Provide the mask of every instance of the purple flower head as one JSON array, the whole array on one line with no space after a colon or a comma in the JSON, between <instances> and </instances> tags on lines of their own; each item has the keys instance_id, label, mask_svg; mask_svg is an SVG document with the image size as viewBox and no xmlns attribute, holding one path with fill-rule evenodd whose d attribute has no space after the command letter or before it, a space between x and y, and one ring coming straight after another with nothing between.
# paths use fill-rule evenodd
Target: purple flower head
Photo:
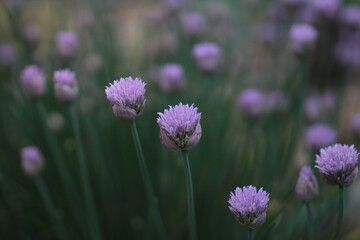
<instances>
[{"instance_id":1,"label":"purple flower head","mask_svg":"<svg viewBox=\"0 0 360 240\"><path fill-rule=\"evenodd\" d=\"M167 94L172 95L170 94L175 94L182 91L185 87L185 81L184 72L182 66L177 64L168 64L161 68L160 73L160 85L163 91Z\"/></svg>"},{"instance_id":2,"label":"purple flower head","mask_svg":"<svg viewBox=\"0 0 360 240\"><path fill-rule=\"evenodd\" d=\"M354 134L358 137L360 137L360 114L359 114L355 116L352 121L352 130Z\"/></svg>"},{"instance_id":3,"label":"purple flower head","mask_svg":"<svg viewBox=\"0 0 360 240\"><path fill-rule=\"evenodd\" d=\"M183 150L188 150L192 149L197 146L200 140L202 132L200 122L201 117L201 113L196 112L198 109L192 105L190 107L188 104L184 105L181 103L173 107L169 106L169 109L164 111L164 113L158 113L159 117L157 118L157 122L160 128L160 139L165 148L173 152L179 152Z\"/></svg>"},{"instance_id":4,"label":"purple flower head","mask_svg":"<svg viewBox=\"0 0 360 240\"><path fill-rule=\"evenodd\" d=\"M308 128L306 136L306 139L308 147L313 151L317 153L321 148L327 147L335 143L337 139L337 135L336 131L332 128L326 125L318 124L316 124Z\"/></svg>"},{"instance_id":5,"label":"purple flower head","mask_svg":"<svg viewBox=\"0 0 360 240\"><path fill-rule=\"evenodd\" d=\"M7 44L0 44L0 66L2 67L6 67L10 66L14 64L16 60L16 55L15 50L11 45Z\"/></svg>"},{"instance_id":6,"label":"purple flower head","mask_svg":"<svg viewBox=\"0 0 360 240\"><path fill-rule=\"evenodd\" d=\"M75 73L69 70L70 69L66 69L64 70L60 70L55 72L54 74L55 92L55 96L58 101L63 104L71 104L76 98L78 94L78 86L76 78Z\"/></svg>"},{"instance_id":7,"label":"purple flower head","mask_svg":"<svg viewBox=\"0 0 360 240\"><path fill-rule=\"evenodd\" d=\"M78 49L79 45L78 41L78 37L72 32L71 32L62 31L57 34L56 41L58 51L61 56L66 59L71 59L75 56L76 52Z\"/></svg>"},{"instance_id":8,"label":"purple flower head","mask_svg":"<svg viewBox=\"0 0 360 240\"><path fill-rule=\"evenodd\" d=\"M44 95L46 88L46 83L44 74L42 69L41 69L35 65L32 65L27 67L22 71L21 76L21 81L22 87L26 94L30 97L36 99L41 97Z\"/></svg>"},{"instance_id":9,"label":"purple flower head","mask_svg":"<svg viewBox=\"0 0 360 240\"><path fill-rule=\"evenodd\" d=\"M268 111L277 113L284 112L288 109L289 103L289 99L287 95L283 92L279 91L272 91L267 97L267 107Z\"/></svg>"},{"instance_id":10,"label":"purple flower head","mask_svg":"<svg viewBox=\"0 0 360 240\"><path fill-rule=\"evenodd\" d=\"M296 24L291 27L290 32L290 39L291 49L296 55L301 56L305 55L315 47L317 36L317 31L311 26L307 24Z\"/></svg>"},{"instance_id":11,"label":"purple flower head","mask_svg":"<svg viewBox=\"0 0 360 240\"><path fill-rule=\"evenodd\" d=\"M340 14L340 21L346 25L351 28L358 29L360 29L360 7L356 6L348 6L344 8L343 8Z\"/></svg>"},{"instance_id":12,"label":"purple flower head","mask_svg":"<svg viewBox=\"0 0 360 240\"><path fill-rule=\"evenodd\" d=\"M145 101L146 103L145 94L145 83L139 78L132 79L132 76L127 78L120 78L120 80L116 80L109 86L106 87L105 92L110 103L111 103L115 116L119 119L123 121L133 121L136 117L141 115L145 107Z\"/></svg>"},{"instance_id":13,"label":"purple flower head","mask_svg":"<svg viewBox=\"0 0 360 240\"><path fill-rule=\"evenodd\" d=\"M342 64L342 65L346 67L355 68L360 66L360 33L350 33L346 31L344 31L341 35L340 40L337 44L335 48L335 56L338 62Z\"/></svg>"},{"instance_id":14,"label":"purple flower head","mask_svg":"<svg viewBox=\"0 0 360 240\"><path fill-rule=\"evenodd\" d=\"M338 0L313 0L312 3L313 8L315 9L317 13L318 13L322 16L328 19L333 19L336 15L339 9L340 5L340 1Z\"/></svg>"},{"instance_id":15,"label":"purple flower head","mask_svg":"<svg viewBox=\"0 0 360 240\"><path fill-rule=\"evenodd\" d=\"M320 155L316 155L316 166L319 170L321 176L326 183L330 185L338 185L341 187L347 187L351 185L354 181L357 175L358 171L358 158L359 154L352 144L352 146L337 144L331 146L320 150Z\"/></svg>"},{"instance_id":16,"label":"purple flower head","mask_svg":"<svg viewBox=\"0 0 360 240\"><path fill-rule=\"evenodd\" d=\"M296 8L306 4L307 2L307 0L282 0L282 1L284 4L285 5L292 8Z\"/></svg>"},{"instance_id":17,"label":"purple flower head","mask_svg":"<svg viewBox=\"0 0 360 240\"><path fill-rule=\"evenodd\" d=\"M166 10L170 13L175 12L181 9L184 4L184 0L164 0L164 6Z\"/></svg>"},{"instance_id":18,"label":"purple flower head","mask_svg":"<svg viewBox=\"0 0 360 240\"><path fill-rule=\"evenodd\" d=\"M318 19L319 14L318 13L315 8L311 5L307 5L303 7L296 11L295 16L296 23L297 22L307 24L315 24Z\"/></svg>"},{"instance_id":19,"label":"purple flower head","mask_svg":"<svg viewBox=\"0 0 360 240\"><path fill-rule=\"evenodd\" d=\"M38 25L30 24L28 25L27 25L24 31L24 37L28 45L32 46L33 47L37 46L39 44L41 36L41 30L39 26Z\"/></svg>"},{"instance_id":20,"label":"purple flower head","mask_svg":"<svg viewBox=\"0 0 360 240\"><path fill-rule=\"evenodd\" d=\"M42 156L38 148L33 146L29 146L22 149L21 152L22 166L23 170L28 176L33 177L37 176L41 171L44 167L44 161Z\"/></svg>"},{"instance_id":21,"label":"purple flower head","mask_svg":"<svg viewBox=\"0 0 360 240\"><path fill-rule=\"evenodd\" d=\"M256 118L260 116L263 112L265 104L265 100L263 94L259 91L255 89L248 89L244 91L243 91L239 97L238 100L238 106L243 113L248 117L252 118Z\"/></svg>"},{"instance_id":22,"label":"purple flower head","mask_svg":"<svg viewBox=\"0 0 360 240\"><path fill-rule=\"evenodd\" d=\"M317 180L314 175L310 167L308 166L304 166L301 170L299 174L298 180L296 186L296 192L298 199L304 203L308 203L314 200L319 194L319 189Z\"/></svg>"},{"instance_id":23,"label":"purple flower head","mask_svg":"<svg viewBox=\"0 0 360 240\"><path fill-rule=\"evenodd\" d=\"M269 194L261 188L257 191L256 187L250 186L245 187L241 188L237 187L234 192L230 194L230 198L228 202L230 204L229 209L234 215L237 221L241 224L250 228L255 229L261 226L265 222L266 216L266 212L269 200Z\"/></svg>"},{"instance_id":24,"label":"purple flower head","mask_svg":"<svg viewBox=\"0 0 360 240\"><path fill-rule=\"evenodd\" d=\"M197 44L193 49L192 53L197 65L197 66L200 70L201 71L206 74L211 74L215 72L218 68L220 64L222 57L222 52L218 45L217 45L213 43L200 43L202 44Z\"/></svg>"},{"instance_id":25,"label":"purple flower head","mask_svg":"<svg viewBox=\"0 0 360 240\"><path fill-rule=\"evenodd\" d=\"M260 41L265 45L269 47L277 47L279 44L281 40L281 36L282 34L281 30L278 25L274 24L268 24L260 26L259 27L257 30L257 36Z\"/></svg>"},{"instance_id":26,"label":"purple flower head","mask_svg":"<svg viewBox=\"0 0 360 240\"><path fill-rule=\"evenodd\" d=\"M183 16L181 20L182 20L182 25L186 36L191 39L197 39L201 37L204 33L206 29L206 22L204 18L201 14L195 12L193 13L188 13Z\"/></svg>"},{"instance_id":27,"label":"purple flower head","mask_svg":"<svg viewBox=\"0 0 360 240\"><path fill-rule=\"evenodd\" d=\"M305 109L306 117L308 121L312 122L318 119L320 116L322 108L320 102L320 101L317 97L313 96L309 96L305 101Z\"/></svg>"}]
</instances>

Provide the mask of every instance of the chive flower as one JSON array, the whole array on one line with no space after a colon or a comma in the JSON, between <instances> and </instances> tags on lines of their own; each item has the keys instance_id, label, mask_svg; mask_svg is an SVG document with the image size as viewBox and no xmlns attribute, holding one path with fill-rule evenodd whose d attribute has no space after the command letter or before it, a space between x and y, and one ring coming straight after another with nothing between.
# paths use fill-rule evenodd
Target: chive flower
<instances>
[{"instance_id":1,"label":"chive flower","mask_svg":"<svg viewBox=\"0 0 360 240\"><path fill-rule=\"evenodd\" d=\"M237 187L234 192L230 194L230 198L228 202L230 204L229 209L234 215L236 219L239 223L252 229L255 229L259 227L265 222L266 218L266 211L268 206L269 198L269 194L261 188L257 191L256 187L250 185L246 187L241 188Z\"/></svg>"},{"instance_id":2,"label":"chive flower","mask_svg":"<svg viewBox=\"0 0 360 240\"><path fill-rule=\"evenodd\" d=\"M31 146L29 146L22 149L21 152L22 168L25 174L31 177L35 177L36 176L43 170L44 166L44 161L42 155L37 147Z\"/></svg>"},{"instance_id":3,"label":"chive flower","mask_svg":"<svg viewBox=\"0 0 360 240\"><path fill-rule=\"evenodd\" d=\"M78 49L79 45L78 38L76 34L72 32L62 31L58 33L56 37L56 41L57 49L60 55L61 56L65 59L72 59L75 55Z\"/></svg>"},{"instance_id":4,"label":"chive flower","mask_svg":"<svg viewBox=\"0 0 360 240\"><path fill-rule=\"evenodd\" d=\"M54 74L55 92L55 96L58 101L63 104L69 104L73 103L76 98L78 94L78 86L76 78L75 73L69 70L70 69L66 69L64 70L60 70L55 72Z\"/></svg>"},{"instance_id":5,"label":"chive flower","mask_svg":"<svg viewBox=\"0 0 360 240\"><path fill-rule=\"evenodd\" d=\"M26 94L30 97L34 99L37 99L43 96L45 92L46 88L46 83L44 74L42 69L35 65L31 65L29 66L28 66L22 71L21 76L21 81L22 87Z\"/></svg>"},{"instance_id":6,"label":"chive flower","mask_svg":"<svg viewBox=\"0 0 360 240\"><path fill-rule=\"evenodd\" d=\"M309 148L313 151L317 153L322 148L327 147L335 143L337 139L337 134L335 130L331 127L326 125L320 124L314 124L314 125L308 128L306 135L306 141Z\"/></svg>"},{"instance_id":7,"label":"chive flower","mask_svg":"<svg viewBox=\"0 0 360 240\"><path fill-rule=\"evenodd\" d=\"M333 19L336 15L340 7L340 1L338 0L314 0L312 3L312 5L315 10L319 15L328 19Z\"/></svg>"},{"instance_id":8,"label":"chive flower","mask_svg":"<svg viewBox=\"0 0 360 240\"><path fill-rule=\"evenodd\" d=\"M310 25L306 24L296 24L291 27L290 32L290 41L291 49L294 53L295 55L300 56L306 55L308 53L315 47L317 36L318 35L316 30Z\"/></svg>"},{"instance_id":9,"label":"chive flower","mask_svg":"<svg viewBox=\"0 0 360 240\"><path fill-rule=\"evenodd\" d=\"M16 61L16 53L14 47L9 44L0 44L0 67L8 67L13 65Z\"/></svg>"},{"instance_id":10,"label":"chive flower","mask_svg":"<svg viewBox=\"0 0 360 240\"><path fill-rule=\"evenodd\" d=\"M196 62L196 64L200 71L201 71L206 74L211 74L215 72L218 69L221 62L222 56L222 52L220 48L217 44L213 43L200 43L202 44L197 44L193 49L192 53L194 58Z\"/></svg>"},{"instance_id":11,"label":"chive flower","mask_svg":"<svg viewBox=\"0 0 360 240\"><path fill-rule=\"evenodd\" d=\"M185 87L185 82L184 71L181 65L177 64L167 64L160 69L160 86L163 91L167 94L170 95L178 93L182 91Z\"/></svg>"},{"instance_id":12,"label":"chive flower","mask_svg":"<svg viewBox=\"0 0 360 240\"><path fill-rule=\"evenodd\" d=\"M181 103L172 108L171 105L167 111L167 109L162 113L158 113L159 117L157 118L157 122L160 128L160 139L165 148L173 152L179 152L183 150L188 150L192 149L197 146L200 140L202 132L201 125L200 126L201 113L197 112L198 108L194 107L193 105L189 106L188 104L184 105Z\"/></svg>"},{"instance_id":13,"label":"chive flower","mask_svg":"<svg viewBox=\"0 0 360 240\"><path fill-rule=\"evenodd\" d=\"M259 117L263 112L265 105L265 99L263 94L259 91L255 89L247 89L242 92L238 98L237 103L239 108L245 116L246 116L253 119Z\"/></svg>"},{"instance_id":14,"label":"chive flower","mask_svg":"<svg viewBox=\"0 0 360 240\"><path fill-rule=\"evenodd\" d=\"M359 114L355 116L352 121L352 132L353 132L355 136L359 138L360 136L360 114Z\"/></svg>"},{"instance_id":15,"label":"chive flower","mask_svg":"<svg viewBox=\"0 0 360 240\"><path fill-rule=\"evenodd\" d=\"M331 146L320 150L320 155L316 155L316 168L318 168L321 176L326 183L330 185L338 185L341 187L347 187L351 185L354 181L357 175L358 171L358 158L359 154L353 145L349 146L347 145L335 144Z\"/></svg>"},{"instance_id":16,"label":"chive flower","mask_svg":"<svg viewBox=\"0 0 360 240\"><path fill-rule=\"evenodd\" d=\"M186 36L190 39L199 39L204 33L206 29L206 22L204 18L201 14L194 12L190 13L188 13L183 15L181 20L183 29Z\"/></svg>"},{"instance_id":17,"label":"chive flower","mask_svg":"<svg viewBox=\"0 0 360 240\"><path fill-rule=\"evenodd\" d=\"M315 199L319 194L319 189L318 182L311 169L309 166L304 166L300 171L296 186L296 193L299 200L304 203L309 203Z\"/></svg>"},{"instance_id":18,"label":"chive flower","mask_svg":"<svg viewBox=\"0 0 360 240\"><path fill-rule=\"evenodd\" d=\"M146 103L145 94L145 83L139 78L132 79L132 77L128 77L126 78L120 78L120 80L116 80L109 86L106 87L105 91L108 100L112 106L115 116L119 119L123 121L133 121L136 117L141 115L145 107L145 101Z\"/></svg>"}]
</instances>

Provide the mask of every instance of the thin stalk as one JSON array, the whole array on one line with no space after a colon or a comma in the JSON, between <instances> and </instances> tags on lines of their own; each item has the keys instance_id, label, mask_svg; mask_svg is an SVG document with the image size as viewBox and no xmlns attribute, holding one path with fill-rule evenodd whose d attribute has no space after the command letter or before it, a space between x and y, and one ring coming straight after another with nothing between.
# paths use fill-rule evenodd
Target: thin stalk
<instances>
[{"instance_id":1,"label":"thin stalk","mask_svg":"<svg viewBox=\"0 0 360 240\"><path fill-rule=\"evenodd\" d=\"M189 162L188 157L188 155L186 151L182 151L182 155L183 157L185 174L187 189L188 208L189 214L189 223L190 239L192 240L196 240L197 238L196 227L195 212L194 199L193 192L193 188L191 174Z\"/></svg>"},{"instance_id":2,"label":"thin stalk","mask_svg":"<svg viewBox=\"0 0 360 240\"><path fill-rule=\"evenodd\" d=\"M339 235L343 221L344 215L344 188L340 186L339 187L339 212L337 224L337 225L333 240L334 239L335 240L339 238Z\"/></svg>"},{"instance_id":3,"label":"thin stalk","mask_svg":"<svg viewBox=\"0 0 360 240\"><path fill-rule=\"evenodd\" d=\"M308 221L308 239L311 240L313 239L313 219L310 205L308 202L306 205L306 209Z\"/></svg>"},{"instance_id":4,"label":"thin stalk","mask_svg":"<svg viewBox=\"0 0 360 240\"><path fill-rule=\"evenodd\" d=\"M45 204L45 206L51 219L54 223L54 226L60 240L65 240L69 239L66 233L66 230L64 226L62 221L57 218L54 214L55 212L55 208L53 202L47 189L46 185L41 176L37 176L35 180L36 184L37 187Z\"/></svg>"},{"instance_id":5,"label":"thin stalk","mask_svg":"<svg viewBox=\"0 0 360 240\"><path fill-rule=\"evenodd\" d=\"M85 157L84 155L82 142L79 125L75 110L72 105L69 109L75 138L77 146L77 151L80 171L82 184L85 197L86 208L89 215L89 219L90 229L93 233L91 235L94 240L102 239L101 235L100 228L95 208L92 191L90 185Z\"/></svg>"},{"instance_id":6,"label":"thin stalk","mask_svg":"<svg viewBox=\"0 0 360 240\"><path fill-rule=\"evenodd\" d=\"M140 168L144 183L147 196L148 200L150 203L152 207L156 220L159 230L160 237L164 240L167 239L164 224L161 218L160 213L157 202L156 196L155 196L150 177L146 164L143 153L136 126L135 120L133 120L130 124L137 156Z\"/></svg>"},{"instance_id":7,"label":"thin stalk","mask_svg":"<svg viewBox=\"0 0 360 240\"><path fill-rule=\"evenodd\" d=\"M254 233L253 229L249 228L248 235L248 240L253 240L254 238Z\"/></svg>"}]
</instances>

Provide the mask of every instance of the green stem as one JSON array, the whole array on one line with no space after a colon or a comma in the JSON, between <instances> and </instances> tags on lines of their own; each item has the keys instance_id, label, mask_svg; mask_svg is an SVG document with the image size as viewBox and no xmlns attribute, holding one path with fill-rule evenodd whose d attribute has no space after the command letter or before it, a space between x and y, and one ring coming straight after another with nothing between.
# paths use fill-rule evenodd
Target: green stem
<instances>
[{"instance_id":1,"label":"green stem","mask_svg":"<svg viewBox=\"0 0 360 240\"><path fill-rule=\"evenodd\" d=\"M313 239L313 220L310 204L308 203L307 202L306 207L308 222L308 239L311 240Z\"/></svg>"},{"instance_id":2,"label":"green stem","mask_svg":"<svg viewBox=\"0 0 360 240\"><path fill-rule=\"evenodd\" d=\"M66 230L63 224L55 215L55 208L48 191L45 183L41 177L42 176L38 176L35 180L36 181L36 185L38 189L45 204L45 206L51 219L54 223L55 229L58 235L58 239L65 240L69 239L66 234Z\"/></svg>"},{"instance_id":3,"label":"green stem","mask_svg":"<svg viewBox=\"0 0 360 240\"><path fill-rule=\"evenodd\" d=\"M189 162L188 157L188 155L186 151L182 151L182 155L183 157L185 174L187 187L188 211L189 209L189 221L190 239L192 240L196 240L197 238L196 227L195 212L194 199L193 192L193 188L191 174Z\"/></svg>"},{"instance_id":4,"label":"green stem","mask_svg":"<svg viewBox=\"0 0 360 240\"><path fill-rule=\"evenodd\" d=\"M130 124L137 155L141 172L143 179L147 196L148 199L152 207L157 223L159 229L159 233L162 240L168 239L167 238L164 225L160 215L160 213L157 202L156 196L155 196L150 177L146 164L143 153L136 126L135 120L133 120Z\"/></svg>"},{"instance_id":5,"label":"green stem","mask_svg":"<svg viewBox=\"0 0 360 240\"><path fill-rule=\"evenodd\" d=\"M254 238L254 233L253 229L249 228L248 235L248 240L253 240Z\"/></svg>"},{"instance_id":6,"label":"green stem","mask_svg":"<svg viewBox=\"0 0 360 240\"><path fill-rule=\"evenodd\" d=\"M339 238L339 236L341 228L343 222L344 214L344 188L340 186L339 187L339 213L338 218L337 225L334 237L333 239L335 240Z\"/></svg>"},{"instance_id":7,"label":"green stem","mask_svg":"<svg viewBox=\"0 0 360 240\"><path fill-rule=\"evenodd\" d=\"M99 224L96 213L95 208L92 191L90 185L88 174L87 167L83 150L82 142L79 125L75 110L72 105L69 109L74 133L77 146L77 151L79 163L81 178L85 199L87 211L89 215L89 220L90 228L93 234L91 234L93 239L96 240L102 239Z\"/></svg>"}]
</instances>

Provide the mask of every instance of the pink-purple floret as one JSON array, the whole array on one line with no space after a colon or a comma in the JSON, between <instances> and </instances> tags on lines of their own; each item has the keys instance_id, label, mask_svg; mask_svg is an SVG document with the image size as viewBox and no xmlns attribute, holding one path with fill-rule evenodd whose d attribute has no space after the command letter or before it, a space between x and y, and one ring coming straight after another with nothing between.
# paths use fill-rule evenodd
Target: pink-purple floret
<instances>
[{"instance_id":1,"label":"pink-purple floret","mask_svg":"<svg viewBox=\"0 0 360 240\"><path fill-rule=\"evenodd\" d=\"M338 185L341 187L347 187L351 185L354 181L357 175L358 171L358 158L359 154L353 145L349 146L347 145L335 144L331 146L324 149L321 149L320 154L316 156L316 161L317 165L314 167L318 168L321 176L327 184L334 185Z\"/></svg>"},{"instance_id":2,"label":"pink-purple floret","mask_svg":"<svg viewBox=\"0 0 360 240\"><path fill-rule=\"evenodd\" d=\"M254 229L258 227L264 223L266 216L266 211L268 206L269 198L269 194L261 188L257 191L256 187L250 186L245 187L241 188L237 187L234 192L230 194L230 198L228 202L230 204L229 209L233 213L235 217L241 224L249 227Z\"/></svg>"},{"instance_id":3,"label":"pink-purple floret","mask_svg":"<svg viewBox=\"0 0 360 240\"><path fill-rule=\"evenodd\" d=\"M77 87L77 82L76 78L75 73L69 70L70 69L66 69L64 70L60 70L55 72L54 75L54 80L55 84L58 84L67 85L71 87Z\"/></svg>"},{"instance_id":4,"label":"pink-purple floret","mask_svg":"<svg viewBox=\"0 0 360 240\"><path fill-rule=\"evenodd\" d=\"M320 124L316 124L308 128L306 137L307 143L307 144L311 150L318 152L321 148L327 147L335 143L337 139L337 134L335 130L331 127L326 125Z\"/></svg>"},{"instance_id":5,"label":"pink-purple floret","mask_svg":"<svg viewBox=\"0 0 360 240\"><path fill-rule=\"evenodd\" d=\"M296 193L299 200L305 203L308 203L312 201L317 197L319 193L319 189L317 180L314 175L310 167L308 166L304 166L301 170L299 174L298 180L296 186Z\"/></svg>"},{"instance_id":6,"label":"pink-purple floret","mask_svg":"<svg viewBox=\"0 0 360 240\"><path fill-rule=\"evenodd\" d=\"M42 156L38 148L33 146L29 146L22 149L21 152L22 166L25 173L30 176L35 176L43 169L44 165L43 157Z\"/></svg>"}]
</instances>

